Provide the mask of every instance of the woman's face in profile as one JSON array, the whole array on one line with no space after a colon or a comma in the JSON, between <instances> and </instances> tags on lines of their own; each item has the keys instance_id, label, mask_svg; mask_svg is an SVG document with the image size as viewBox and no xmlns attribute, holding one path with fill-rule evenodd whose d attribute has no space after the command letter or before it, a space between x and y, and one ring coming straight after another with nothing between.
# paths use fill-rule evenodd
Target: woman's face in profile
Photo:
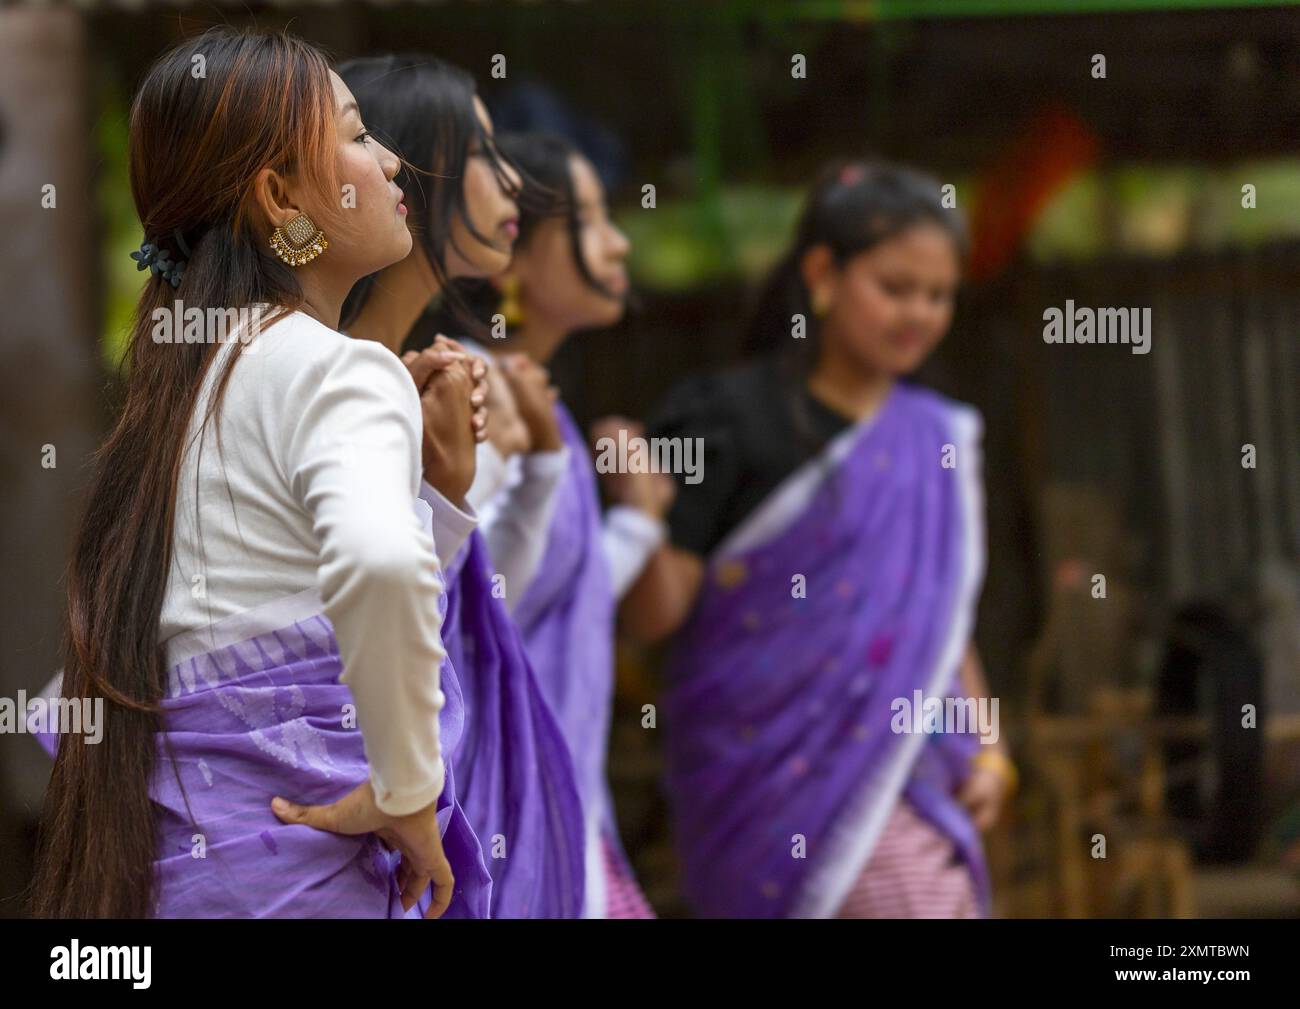
<instances>
[{"instance_id":1,"label":"woman's face in profile","mask_svg":"<svg viewBox=\"0 0 1300 1009\"><path fill-rule=\"evenodd\" d=\"M511 192L504 190L495 170L489 152L476 134L471 140L462 183L466 211L473 231L459 214L453 219L448 246L445 253L448 272L453 277L488 277L504 272L509 265L518 231L519 211L513 195L520 189L520 178L512 167L501 164ZM474 107L485 137L490 144L493 136L492 122L482 101L475 95ZM481 241L474 232L486 239Z\"/></svg>"},{"instance_id":2,"label":"woman's face in profile","mask_svg":"<svg viewBox=\"0 0 1300 1009\"><path fill-rule=\"evenodd\" d=\"M345 261L353 265L355 276L363 276L405 258L413 247L401 191L393 180L400 166L398 159L366 131L353 95L341 78L332 71L330 75L336 103L338 177L344 189L335 207L326 207L314 214L308 211L330 241L328 254L332 267Z\"/></svg>"},{"instance_id":3,"label":"woman's face in profile","mask_svg":"<svg viewBox=\"0 0 1300 1009\"><path fill-rule=\"evenodd\" d=\"M615 325L624 314L628 281L625 262L630 249L628 239L609 217L604 189L594 168L584 157L572 156L568 165L573 191L577 249L589 273L600 289L594 288L583 275L574 256L575 237L567 217L552 217L538 223L526 246L517 251L512 268L524 290L530 312L537 312L569 331Z\"/></svg>"}]
</instances>

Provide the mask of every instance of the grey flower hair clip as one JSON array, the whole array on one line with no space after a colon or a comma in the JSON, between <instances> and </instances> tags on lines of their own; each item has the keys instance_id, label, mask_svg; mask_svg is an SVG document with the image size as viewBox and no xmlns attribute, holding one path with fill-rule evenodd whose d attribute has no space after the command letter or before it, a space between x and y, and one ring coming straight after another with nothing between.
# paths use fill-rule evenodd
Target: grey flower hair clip
<instances>
[{"instance_id":1,"label":"grey flower hair clip","mask_svg":"<svg viewBox=\"0 0 1300 1009\"><path fill-rule=\"evenodd\" d=\"M173 232L173 238L185 258L177 257L174 261L170 252L157 244L146 241L142 243L138 251L130 253L131 258L137 262L137 271L148 269L156 276L160 276L174 288L179 286L190 255L190 251L183 238L181 231L178 227Z\"/></svg>"}]
</instances>

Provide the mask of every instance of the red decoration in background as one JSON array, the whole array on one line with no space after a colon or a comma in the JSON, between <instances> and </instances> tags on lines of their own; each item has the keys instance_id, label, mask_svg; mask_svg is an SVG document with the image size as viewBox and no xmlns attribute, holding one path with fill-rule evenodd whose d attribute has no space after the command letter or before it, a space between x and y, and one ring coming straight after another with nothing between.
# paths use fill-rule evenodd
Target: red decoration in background
<instances>
[{"instance_id":1,"label":"red decoration in background","mask_svg":"<svg viewBox=\"0 0 1300 1009\"><path fill-rule=\"evenodd\" d=\"M971 279L976 282L992 279L1008 265L1047 203L1071 178L1095 162L1099 148L1098 139L1079 118L1064 108L1050 108L1038 114L980 179L972 222Z\"/></svg>"}]
</instances>

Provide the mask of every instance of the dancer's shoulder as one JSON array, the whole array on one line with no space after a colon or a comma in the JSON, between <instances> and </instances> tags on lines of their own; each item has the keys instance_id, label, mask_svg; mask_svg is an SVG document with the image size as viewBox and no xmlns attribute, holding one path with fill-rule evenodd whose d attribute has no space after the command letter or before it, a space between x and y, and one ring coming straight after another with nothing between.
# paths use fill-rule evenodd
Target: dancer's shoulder
<instances>
[{"instance_id":1,"label":"dancer's shoulder","mask_svg":"<svg viewBox=\"0 0 1300 1009\"><path fill-rule=\"evenodd\" d=\"M263 326L246 350L249 361L254 363L260 384L274 388L299 387L320 381L327 375L344 377L355 374L358 384L377 383L392 392L411 383L404 364L390 350L377 342L351 338L299 310L277 316Z\"/></svg>"},{"instance_id":2,"label":"dancer's shoulder","mask_svg":"<svg viewBox=\"0 0 1300 1009\"><path fill-rule=\"evenodd\" d=\"M950 397L928 387L908 382L899 387L898 392L911 410L930 416L947 427L956 427L978 438L983 434L983 420L981 412L973 405Z\"/></svg>"}]
</instances>

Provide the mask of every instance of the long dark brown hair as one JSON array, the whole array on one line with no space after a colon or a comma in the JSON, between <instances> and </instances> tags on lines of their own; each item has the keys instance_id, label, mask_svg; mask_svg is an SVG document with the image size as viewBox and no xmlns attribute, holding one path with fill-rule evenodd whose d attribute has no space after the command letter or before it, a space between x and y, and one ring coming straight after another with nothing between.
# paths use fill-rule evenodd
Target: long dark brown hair
<instances>
[{"instance_id":1,"label":"long dark brown hair","mask_svg":"<svg viewBox=\"0 0 1300 1009\"><path fill-rule=\"evenodd\" d=\"M335 191L335 103L327 60L315 48L291 36L214 29L179 45L153 65L134 99L129 124L130 184L146 240L189 262L177 288L161 276L147 276L124 359L124 398L112 432L96 456L87 507L77 534L67 577L68 619L62 692L66 699L103 698L105 730L95 746L78 733L62 735L43 811L32 897L33 914L52 917L142 917L154 912L157 828L150 790L165 673L158 626L170 567L177 486L186 426L219 343L154 342L153 313L182 299L186 311L272 305L271 319L301 306L304 294L291 269L275 259L255 209L254 181L264 167L299 176L324 193ZM237 345L217 383L206 418L215 415L238 352Z\"/></svg>"}]
</instances>

